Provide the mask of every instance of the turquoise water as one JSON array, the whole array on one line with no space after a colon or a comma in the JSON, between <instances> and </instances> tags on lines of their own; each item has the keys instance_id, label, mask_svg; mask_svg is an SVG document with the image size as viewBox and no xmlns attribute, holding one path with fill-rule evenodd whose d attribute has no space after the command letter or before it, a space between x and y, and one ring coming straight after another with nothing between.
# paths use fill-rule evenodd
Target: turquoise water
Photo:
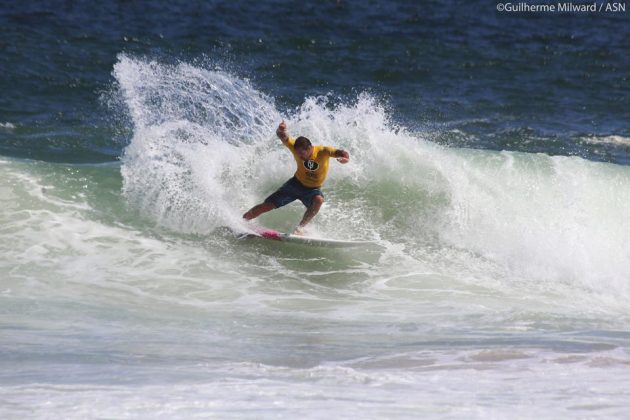
<instances>
[{"instance_id":1,"label":"turquoise water","mask_svg":"<svg viewBox=\"0 0 630 420\"><path fill-rule=\"evenodd\" d=\"M627 73L624 15L597 16L600 26L585 26L581 16L504 16L471 8L391 3L361 8L348 2L313 4L303 14L283 3L263 3L250 9L210 2L160 8L152 4L62 5L51 2L33 6L4 6L1 16L8 40L0 57L8 70L0 103L0 411L3 418L323 418L623 418L628 410L630 327L630 170L628 165ZM282 118L291 132L351 151L348 165L331 164L324 207L311 226L313 236L374 240L376 247L343 250L305 247L258 240L238 241L222 227L240 227L240 215L291 176L295 163L273 134ZM296 203L260 217L260 224L287 231L300 219L304 209ZM279 31L269 11L287 12L304 31Z\"/></svg>"}]
</instances>

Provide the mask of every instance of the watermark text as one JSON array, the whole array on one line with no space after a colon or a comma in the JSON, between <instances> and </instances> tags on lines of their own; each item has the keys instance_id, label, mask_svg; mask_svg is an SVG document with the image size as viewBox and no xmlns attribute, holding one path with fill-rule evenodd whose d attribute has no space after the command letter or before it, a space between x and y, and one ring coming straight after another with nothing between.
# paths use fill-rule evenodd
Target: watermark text
<instances>
[{"instance_id":1,"label":"watermark text","mask_svg":"<svg viewBox=\"0 0 630 420\"><path fill-rule=\"evenodd\" d=\"M581 3L567 2L545 3L545 4L525 2L506 2L496 4L496 11L503 13L593 13L626 13L626 2L599 2Z\"/></svg>"}]
</instances>

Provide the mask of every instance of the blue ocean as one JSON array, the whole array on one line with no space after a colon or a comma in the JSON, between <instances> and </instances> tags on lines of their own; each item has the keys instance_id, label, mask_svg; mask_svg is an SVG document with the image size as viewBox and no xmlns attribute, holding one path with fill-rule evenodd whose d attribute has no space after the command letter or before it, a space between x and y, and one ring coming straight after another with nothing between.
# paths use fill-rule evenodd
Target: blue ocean
<instances>
[{"instance_id":1,"label":"blue ocean","mask_svg":"<svg viewBox=\"0 0 630 420\"><path fill-rule=\"evenodd\" d=\"M46 418L288 418L520 418L625 418L630 410L630 24L630 4L596 0L596 11L533 11L526 8L543 2L321 0L317 1L38 1L0 4L0 418ZM345 166L331 160L322 209L308 227L308 235L322 238L371 241L373 246L337 249L238 237L230 232L243 225L242 213L268 196L294 174L296 162L274 133L283 119L290 134L349 151L351 159ZM305 210L298 201L260 216L254 223L285 232L295 228Z\"/></svg>"}]
</instances>

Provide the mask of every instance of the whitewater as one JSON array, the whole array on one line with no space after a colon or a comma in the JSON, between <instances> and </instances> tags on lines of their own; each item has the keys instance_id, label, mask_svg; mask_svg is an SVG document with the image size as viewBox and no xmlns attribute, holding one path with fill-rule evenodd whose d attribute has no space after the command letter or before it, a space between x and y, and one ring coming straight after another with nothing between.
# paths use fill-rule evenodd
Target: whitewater
<instances>
[{"instance_id":1,"label":"whitewater","mask_svg":"<svg viewBox=\"0 0 630 420\"><path fill-rule=\"evenodd\" d=\"M307 97L297 109L281 109L250 80L208 63L170 63L122 54L113 68L114 86L102 97L112 113L130 127L130 140L118 163L68 164L0 158L0 328L0 417L5 418L39 417L192 418L452 417L457 418L621 418L630 409L630 167L572 157L443 147L430 141L432 132L402 127L385 101L365 91L350 99ZM350 151L352 159L346 166L332 163L324 193L327 201L313 222L313 232L329 238L375 240L377 249L327 250L261 241L240 241L221 228L242 226L241 214L292 176L295 162L273 133L283 118L291 133ZM260 223L286 232L298 222L304 208L298 202L260 217Z\"/></svg>"}]
</instances>

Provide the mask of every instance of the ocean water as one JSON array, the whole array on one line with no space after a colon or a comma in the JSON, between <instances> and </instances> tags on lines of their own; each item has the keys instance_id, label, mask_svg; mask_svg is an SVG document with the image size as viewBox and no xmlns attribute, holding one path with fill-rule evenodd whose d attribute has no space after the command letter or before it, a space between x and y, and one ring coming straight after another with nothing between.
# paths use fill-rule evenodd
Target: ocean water
<instances>
[{"instance_id":1,"label":"ocean water","mask_svg":"<svg viewBox=\"0 0 630 420\"><path fill-rule=\"evenodd\" d=\"M0 204L0 418L625 418L630 408L630 33L628 12L588 14L500 13L488 2L220 2L40 2L0 5ZM372 240L375 246L345 250L305 247L259 240L239 241L224 228L241 226L240 215L291 176L295 163L273 133L283 118L292 133L350 151L350 164L332 164L324 190L327 200L310 227L313 236ZM261 216L260 224L286 231L296 225L305 209L296 203Z\"/></svg>"}]
</instances>

